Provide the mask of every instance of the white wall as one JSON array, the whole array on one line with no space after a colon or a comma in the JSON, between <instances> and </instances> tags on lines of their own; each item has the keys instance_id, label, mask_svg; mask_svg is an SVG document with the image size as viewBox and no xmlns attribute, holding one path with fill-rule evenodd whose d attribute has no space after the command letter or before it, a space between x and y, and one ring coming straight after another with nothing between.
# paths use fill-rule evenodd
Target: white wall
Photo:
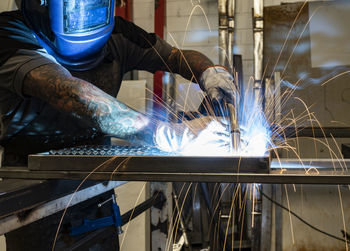
<instances>
[{"instance_id":1,"label":"white wall","mask_svg":"<svg viewBox=\"0 0 350 251\"><path fill-rule=\"evenodd\" d=\"M146 251L150 250L150 215L149 210L147 212L140 215L131 221L127 224L123 226L123 234L119 236L120 248L121 251L127 251L131 250ZM130 182L122 186L116 188L115 191L117 198L116 199L121 211L121 215L132 209L149 198L149 183L143 182Z\"/></svg>"},{"instance_id":2,"label":"white wall","mask_svg":"<svg viewBox=\"0 0 350 251\"><path fill-rule=\"evenodd\" d=\"M198 1L182 0L178 1L174 0L168 0L166 7L167 16L166 39L169 43L181 49L197 50L209 57L215 64L218 64L218 22L217 1L207 0ZM177 90L177 110L193 111L197 109L201 101L202 94L201 93L197 95L199 89L198 86L194 84L178 75L177 74L176 79L178 87Z\"/></svg>"},{"instance_id":3,"label":"white wall","mask_svg":"<svg viewBox=\"0 0 350 251\"><path fill-rule=\"evenodd\" d=\"M15 2L15 0L1 0L0 3L0 12L5 11L13 10L17 9Z\"/></svg>"}]
</instances>

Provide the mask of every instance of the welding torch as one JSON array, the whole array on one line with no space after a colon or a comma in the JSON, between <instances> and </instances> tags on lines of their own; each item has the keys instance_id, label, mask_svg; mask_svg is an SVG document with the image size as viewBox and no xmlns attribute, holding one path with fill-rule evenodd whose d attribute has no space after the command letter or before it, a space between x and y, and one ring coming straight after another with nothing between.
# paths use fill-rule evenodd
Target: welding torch
<instances>
[{"instance_id":1,"label":"welding torch","mask_svg":"<svg viewBox=\"0 0 350 251\"><path fill-rule=\"evenodd\" d=\"M190 119L196 118L201 116L201 114L208 115L208 111L211 111L218 116L222 116L223 112L222 107L225 107L226 112L224 112L228 118L229 119L228 130L230 134L231 138L230 143L230 150L231 152L235 152L239 149L240 145L240 130L238 121L237 108L237 103L235 107L235 105L231 103L225 102L224 103L221 107L222 108L208 108L209 98L205 97L199 108L197 113L192 112L190 115L186 114L182 115L185 117L187 116Z\"/></svg>"},{"instance_id":2,"label":"welding torch","mask_svg":"<svg viewBox=\"0 0 350 251\"><path fill-rule=\"evenodd\" d=\"M240 145L240 131L238 123L237 109L235 108L233 104L229 103L227 103L226 106L228 112L229 118L229 130L231 137L231 144L230 146L231 152L234 152L238 150Z\"/></svg>"}]
</instances>

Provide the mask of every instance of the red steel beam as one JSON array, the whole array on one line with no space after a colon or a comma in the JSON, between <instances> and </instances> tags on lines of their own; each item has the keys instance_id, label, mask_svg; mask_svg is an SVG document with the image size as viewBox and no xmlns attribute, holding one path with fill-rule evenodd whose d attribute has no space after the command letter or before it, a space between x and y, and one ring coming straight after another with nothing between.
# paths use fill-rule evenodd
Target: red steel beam
<instances>
[{"instance_id":1,"label":"red steel beam","mask_svg":"<svg viewBox=\"0 0 350 251\"><path fill-rule=\"evenodd\" d=\"M125 19L129 21L132 21L133 19L133 0L122 0L122 5L118 7L116 7L115 14L115 16L120 16Z\"/></svg>"},{"instance_id":2,"label":"red steel beam","mask_svg":"<svg viewBox=\"0 0 350 251\"><path fill-rule=\"evenodd\" d=\"M157 35L162 38L164 38L164 29L166 21L166 0L155 0L155 4L154 25L154 30ZM158 71L154 74L153 95L153 102L154 100L153 108L159 108L162 101L162 90L163 85L162 81L163 73L164 72ZM156 113L157 109L155 109Z\"/></svg>"}]
</instances>

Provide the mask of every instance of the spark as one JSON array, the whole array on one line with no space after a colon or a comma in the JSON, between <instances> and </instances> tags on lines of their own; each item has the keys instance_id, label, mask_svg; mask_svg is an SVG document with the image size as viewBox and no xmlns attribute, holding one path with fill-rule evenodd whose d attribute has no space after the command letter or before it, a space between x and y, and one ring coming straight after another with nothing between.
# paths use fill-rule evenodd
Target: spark
<instances>
[{"instance_id":1,"label":"spark","mask_svg":"<svg viewBox=\"0 0 350 251\"><path fill-rule=\"evenodd\" d=\"M161 150L183 156L265 156L267 151L270 134L266 123L265 125L264 116L258 116L253 123L243 123L241 127L241 133L242 143L240 149L234 152L229 148L230 136L226 125L227 121L224 122L214 119L202 129L196 137L189 127L185 127L183 133L179 135L175 130L172 130L166 126L160 127L156 137L157 145ZM255 110L251 112L257 112Z\"/></svg>"}]
</instances>

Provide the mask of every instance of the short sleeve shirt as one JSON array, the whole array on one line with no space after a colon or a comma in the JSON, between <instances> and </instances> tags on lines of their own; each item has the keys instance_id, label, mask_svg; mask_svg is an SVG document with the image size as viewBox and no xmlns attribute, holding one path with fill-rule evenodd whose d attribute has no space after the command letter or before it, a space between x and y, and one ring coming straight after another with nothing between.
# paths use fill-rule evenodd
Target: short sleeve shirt
<instances>
[{"instance_id":1,"label":"short sleeve shirt","mask_svg":"<svg viewBox=\"0 0 350 251\"><path fill-rule=\"evenodd\" d=\"M66 135L90 134L96 129L90 128L81 121L69 115L56 110L44 102L34 97L26 97L22 92L23 81L27 73L40 66L47 64L58 64L55 58L47 53L40 45L33 32L24 21L20 11L0 13L0 127L0 141L5 142L9 139L22 135L48 135L53 136ZM111 95L116 96L120 87L123 75L130 70L144 70L154 72L161 68L171 52L172 47L167 43L154 34L146 32L135 25L119 17L116 17L114 30L103 51L106 55L104 60L96 68L83 72L70 72L75 76L90 82Z\"/></svg>"}]
</instances>

